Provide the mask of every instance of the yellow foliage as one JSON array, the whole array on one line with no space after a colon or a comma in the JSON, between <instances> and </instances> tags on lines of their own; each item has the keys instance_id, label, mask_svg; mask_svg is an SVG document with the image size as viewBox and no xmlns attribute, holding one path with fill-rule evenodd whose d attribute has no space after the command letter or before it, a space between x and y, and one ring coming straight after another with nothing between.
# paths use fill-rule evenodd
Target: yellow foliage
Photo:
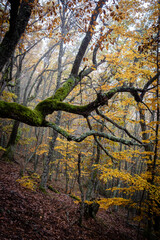
<instances>
[{"instance_id":1,"label":"yellow foliage","mask_svg":"<svg viewBox=\"0 0 160 240\"><path fill-rule=\"evenodd\" d=\"M48 144L40 144L36 152L37 155L41 155L48 152Z\"/></svg>"},{"instance_id":2,"label":"yellow foliage","mask_svg":"<svg viewBox=\"0 0 160 240\"><path fill-rule=\"evenodd\" d=\"M2 101L3 100L7 102L11 102L14 100L12 99L17 99L16 93L15 95L14 93L7 91L3 91L2 97Z\"/></svg>"},{"instance_id":3,"label":"yellow foliage","mask_svg":"<svg viewBox=\"0 0 160 240\"><path fill-rule=\"evenodd\" d=\"M34 137L24 137L20 139L19 144L23 145L27 145L32 143L32 142L36 140L36 138Z\"/></svg>"},{"instance_id":4,"label":"yellow foliage","mask_svg":"<svg viewBox=\"0 0 160 240\"><path fill-rule=\"evenodd\" d=\"M37 174L35 173L31 175L32 176L25 175L19 179L17 179L17 182L21 184L22 186L26 188L34 191L36 188L38 183L38 179L41 177Z\"/></svg>"},{"instance_id":5,"label":"yellow foliage","mask_svg":"<svg viewBox=\"0 0 160 240\"><path fill-rule=\"evenodd\" d=\"M135 217L134 216L133 220L136 221L140 222L143 218L143 216L141 215L139 215Z\"/></svg>"},{"instance_id":6,"label":"yellow foliage","mask_svg":"<svg viewBox=\"0 0 160 240\"><path fill-rule=\"evenodd\" d=\"M6 151L6 149L0 146L0 151Z\"/></svg>"},{"instance_id":7,"label":"yellow foliage","mask_svg":"<svg viewBox=\"0 0 160 240\"><path fill-rule=\"evenodd\" d=\"M123 206L127 205L131 203L131 200L130 199L118 198L103 198L99 200L96 202L100 204L100 208L106 209L106 211L109 207L113 206L117 205L115 206L119 206L123 205Z\"/></svg>"}]
</instances>

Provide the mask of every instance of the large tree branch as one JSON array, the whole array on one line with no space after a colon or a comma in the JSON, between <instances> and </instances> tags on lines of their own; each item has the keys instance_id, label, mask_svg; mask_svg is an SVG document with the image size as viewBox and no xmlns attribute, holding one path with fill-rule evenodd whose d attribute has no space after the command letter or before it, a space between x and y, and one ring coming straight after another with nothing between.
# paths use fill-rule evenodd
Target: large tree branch
<instances>
[{"instance_id":1,"label":"large tree branch","mask_svg":"<svg viewBox=\"0 0 160 240\"><path fill-rule=\"evenodd\" d=\"M112 98L116 93L121 92L130 92L134 97L137 102L140 102L138 91L141 91L140 89L138 90L136 88L132 87L117 87L110 90L106 93L103 94L101 93L98 94L96 99L92 102L83 106L75 105L68 103L62 102L73 88L75 83L74 78L70 78L67 82L65 82L63 86L57 90L54 96L46 99L38 104L35 109L35 110L39 111L45 116L49 114L53 113L53 111L57 111L60 110L80 115L82 115L85 117L89 116L91 112L98 108L99 106L108 105L108 100Z\"/></svg>"},{"instance_id":2,"label":"large tree branch","mask_svg":"<svg viewBox=\"0 0 160 240\"><path fill-rule=\"evenodd\" d=\"M45 121L43 114L35 109L36 110L32 110L26 107L16 103L8 103L1 101L0 102L0 118L2 114L4 118L12 117L10 118L15 119L30 125L32 126L49 127L50 127L59 133L63 136L68 140L71 141L80 142L82 141L89 136L99 136L110 140L115 142L119 142L129 146L133 145L142 146L142 145L133 142L129 140L127 140L110 135L105 133L92 130L83 134L80 136L75 136L71 135L66 131L55 124L50 122Z\"/></svg>"},{"instance_id":3,"label":"large tree branch","mask_svg":"<svg viewBox=\"0 0 160 240\"><path fill-rule=\"evenodd\" d=\"M48 122L46 121L43 126L45 127L49 127L53 129L59 133L63 136L69 141L81 142L82 141L88 137L91 136L97 136L102 137L115 142L119 142L129 146L143 146L143 145L132 142L132 141L121 138L116 137L106 133L92 130L88 131L90 132L85 132L85 133L79 136L75 136L70 134L66 131L55 124L51 122Z\"/></svg>"},{"instance_id":4,"label":"large tree branch","mask_svg":"<svg viewBox=\"0 0 160 240\"><path fill-rule=\"evenodd\" d=\"M14 119L27 124L31 126L42 126L43 120L44 122L44 117L40 112L35 110L31 110L31 109L25 106L21 105L17 103L10 103L2 101L0 101L0 117L5 118L9 118Z\"/></svg>"},{"instance_id":5,"label":"large tree branch","mask_svg":"<svg viewBox=\"0 0 160 240\"><path fill-rule=\"evenodd\" d=\"M59 111L59 110L80 115L84 116L85 117L89 116L92 111L96 110L99 106L108 105L108 100L112 98L116 93L121 92L130 92L135 98L136 100L137 95L137 91L141 91L133 87L117 87L110 90L106 93L103 94L101 93L98 94L96 99L92 102L88 104L82 106L76 105L71 104L66 102L62 102L74 87L76 79L72 77L67 80L62 86L62 87L57 90L54 96L46 99L42 101L36 106L34 110L31 109L22 105L15 103L9 103L2 101L0 101L0 117L5 118L9 118L17 120L33 126L42 126L44 122L47 115L51 114L55 111Z\"/></svg>"}]
</instances>

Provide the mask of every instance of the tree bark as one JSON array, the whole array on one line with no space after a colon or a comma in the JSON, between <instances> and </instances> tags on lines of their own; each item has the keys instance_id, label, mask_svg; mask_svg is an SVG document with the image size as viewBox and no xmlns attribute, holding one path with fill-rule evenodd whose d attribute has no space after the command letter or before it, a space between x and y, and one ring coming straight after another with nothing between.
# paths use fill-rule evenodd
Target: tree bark
<instances>
[{"instance_id":1,"label":"tree bark","mask_svg":"<svg viewBox=\"0 0 160 240\"><path fill-rule=\"evenodd\" d=\"M21 0L10 0L9 2L11 3L10 18L10 22L9 31L7 32L6 33L0 45L0 73L3 69L3 68L13 54L16 47L23 33L24 33L31 15L32 7L33 2L34 4L34 0L22 0L21 4L20 1ZM0 86L1 88L1 84Z\"/></svg>"},{"instance_id":2,"label":"tree bark","mask_svg":"<svg viewBox=\"0 0 160 240\"><path fill-rule=\"evenodd\" d=\"M20 122L15 120L13 125L12 130L9 141L7 145L6 151L4 153L2 157L3 159L4 157L4 160L13 162L14 160L15 162L15 156L14 158L15 152L15 150L17 138L18 130Z\"/></svg>"}]
</instances>

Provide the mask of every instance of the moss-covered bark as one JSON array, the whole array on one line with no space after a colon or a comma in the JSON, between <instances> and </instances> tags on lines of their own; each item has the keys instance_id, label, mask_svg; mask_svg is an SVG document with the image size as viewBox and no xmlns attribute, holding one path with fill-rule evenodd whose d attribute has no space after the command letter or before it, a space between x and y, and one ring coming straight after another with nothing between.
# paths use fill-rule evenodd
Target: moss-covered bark
<instances>
[{"instance_id":1,"label":"moss-covered bark","mask_svg":"<svg viewBox=\"0 0 160 240\"><path fill-rule=\"evenodd\" d=\"M40 112L36 110L32 110L29 108L25 106L21 105L17 103L10 103L2 101L0 101L0 117L5 118L9 118L14 119L32 126L42 126L44 120L44 116Z\"/></svg>"},{"instance_id":2,"label":"moss-covered bark","mask_svg":"<svg viewBox=\"0 0 160 240\"><path fill-rule=\"evenodd\" d=\"M62 101L64 100L73 89L77 84L80 80L80 79L72 77L69 77L67 81L58 89L52 98L53 100Z\"/></svg>"},{"instance_id":3,"label":"moss-covered bark","mask_svg":"<svg viewBox=\"0 0 160 240\"><path fill-rule=\"evenodd\" d=\"M94 110L96 106L101 105L96 101L91 104L83 105L84 106L74 105L69 103L65 103L60 101L54 100L52 98L48 98L38 104L35 109L36 110L40 112L45 116L54 112L55 111L59 111L59 110L63 111L80 115L87 116L91 113L90 112Z\"/></svg>"},{"instance_id":4,"label":"moss-covered bark","mask_svg":"<svg viewBox=\"0 0 160 240\"><path fill-rule=\"evenodd\" d=\"M40 102L33 110L28 107L21 105L17 103L10 103L2 101L0 101L0 117L5 118L9 118L14 119L32 126L44 126L45 121L45 117L49 114L51 114L55 111L64 111L80 115L87 117L92 111L97 109L98 107L103 105L108 104L108 100L112 98L115 94L115 93L122 92L129 92L135 97L135 93L136 91L136 96L138 95L137 90L134 88L124 87L120 87L114 88L108 91L107 93L103 94L99 93L94 101L86 105L81 106L75 105L68 103L63 102L63 101L73 88L76 83L77 79L75 78L69 78L66 83L64 83L62 87L58 89L53 97L50 97Z\"/></svg>"}]
</instances>

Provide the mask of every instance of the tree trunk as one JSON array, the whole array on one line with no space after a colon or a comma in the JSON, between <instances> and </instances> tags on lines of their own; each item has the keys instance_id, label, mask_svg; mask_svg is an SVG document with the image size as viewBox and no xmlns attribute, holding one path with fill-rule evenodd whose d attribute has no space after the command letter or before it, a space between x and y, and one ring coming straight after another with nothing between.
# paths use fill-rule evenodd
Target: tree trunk
<instances>
[{"instance_id":1,"label":"tree trunk","mask_svg":"<svg viewBox=\"0 0 160 240\"><path fill-rule=\"evenodd\" d=\"M49 150L48 155L45 162L44 167L43 174L42 172L40 187L46 189L47 185L48 178L49 176L50 162L51 162L54 151L54 149L56 141L58 134L59 133L53 130L52 137L52 138L49 145ZM61 116L61 112L59 111L58 111L56 120L56 124L59 125Z\"/></svg>"},{"instance_id":2,"label":"tree trunk","mask_svg":"<svg viewBox=\"0 0 160 240\"><path fill-rule=\"evenodd\" d=\"M56 141L58 134L59 133L53 130L52 138L49 145L49 150L47 158L45 162L45 164L43 172L41 178L41 185L40 183L41 188L46 188L49 175L50 163L51 162L54 151L54 149ZM57 83L55 91L58 89L59 89L61 80L62 72L62 58L64 54L64 40L63 37L60 43L59 53L58 58L58 68L57 79ZM61 19L62 24L61 31L62 36L64 36L66 34L65 31L65 27L66 13L65 9L66 7L67 6L63 5ZM55 124L58 125L60 124L61 114L61 113L62 112L58 111Z\"/></svg>"},{"instance_id":3,"label":"tree trunk","mask_svg":"<svg viewBox=\"0 0 160 240\"><path fill-rule=\"evenodd\" d=\"M13 54L18 43L21 37L25 30L31 15L32 6L32 2L33 4L34 0L27 0L29 1L22 0L21 4L20 1L21 0L16 0L12 1L8 1L11 2L10 18L10 22L9 31L7 31L0 45L0 72L1 72L6 63L7 63ZM3 84L1 81L0 85L0 89L1 88Z\"/></svg>"},{"instance_id":4,"label":"tree trunk","mask_svg":"<svg viewBox=\"0 0 160 240\"><path fill-rule=\"evenodd\" d=\"M9 141L7 145L6 151L4 153L2 157L3 158L8 161L15 161L15 157L14 156L16 144L18 131L19 126L20 122L15 120L13 126Z\"/></svg>"}]
</instances>

